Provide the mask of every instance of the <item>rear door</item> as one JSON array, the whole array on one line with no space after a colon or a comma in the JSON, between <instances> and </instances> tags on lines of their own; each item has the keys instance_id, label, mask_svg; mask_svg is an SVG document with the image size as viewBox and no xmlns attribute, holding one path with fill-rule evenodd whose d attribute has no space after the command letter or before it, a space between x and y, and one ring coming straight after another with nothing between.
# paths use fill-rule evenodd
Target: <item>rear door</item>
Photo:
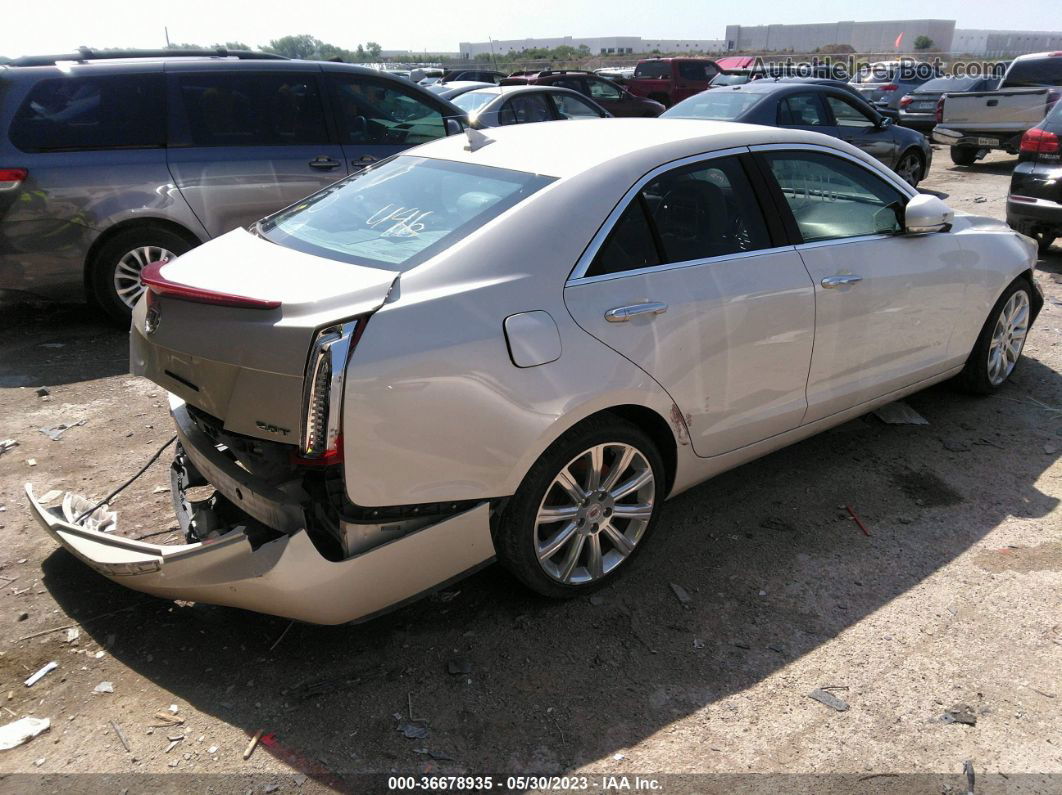
<instances>
[{"instance_id":1,"label":"rear door","mask_svg":"<svg viewBox=\"0 0 1062 795\"><path fill-rule=\"evenodd\" d=\"M347 175L341 146L329 139L318 69L273 71L265 69L177 70L168 75L170 107L170 146L167 151L169 169L182 195L212 237L251 223Z\"/></svg>"},{"instance_id":2,"label":"rear door","mask_svg":"<svg viewBox=\"0 0 1062 795\"><path fill-rule=\"evenodd\" d=\"M387 80L353 72L326 71L324 75L329 103L331 107L347 168L351 173L408 148L442 138L447 134L445 106L411 85L406 86L397 80Z\"/></svg>"},{"instance_id":3,"label":"rear door","mask_svg":"<svg viewBox=\"0 0 1062 795\"><path fill-rule=\"evenodd\" d=\"M635 185L598 233L565 288L565 302L574 319L585 330L641 367L668 391L676 405L674 421L687 427L697 456L715 456L799 426L806 410L805 389L811 356L814 325L814 291L808 274L793 247L780 241L755 196L738 149L660 167Z\"/></svg>"},{"instance_id":4,"label":"rear door","mask_svg":"<svg viewBox=\"0 0 1062 795\"><path fill-rule=\"evenodd\" d=\"M551 121L556 119L554 109L545 92L537 91L536 92L520 93L513 96L504 103L498 114L499 124L505 125Z\"/></svg>"},{"instance_id":5,"label":"rear door","mask_svg":"<svg viewBox=\"0 0 1062 795\"><path fill-rule=\"evenodd\" d=\"M901 235L896 209L906 204L910 193L853 158L815 147L753 146L782 194L778 201L790 211L795 233L803 242L796 247L815 284L816 330L813 357L807 387L808 410L805 422L813 422L940 373L955 364L955 352L949 352L952 329L962 326L967 279L975 264L950 232L921 235Z\"/></svg>"},{"instance_id":6,"label":"rear door","mask_svg":"<svg viewBox=\"0 0 1062 795\"><path fill-rule=\"evenodd\" d=\"M862 108L855 102L839 95L826 94L822 95L832 123L830 134L855 146L890 167L894 167L900 154L892 132L887 128L877 126L877 119L868 108Z\"/></svg>"}]
</instances>

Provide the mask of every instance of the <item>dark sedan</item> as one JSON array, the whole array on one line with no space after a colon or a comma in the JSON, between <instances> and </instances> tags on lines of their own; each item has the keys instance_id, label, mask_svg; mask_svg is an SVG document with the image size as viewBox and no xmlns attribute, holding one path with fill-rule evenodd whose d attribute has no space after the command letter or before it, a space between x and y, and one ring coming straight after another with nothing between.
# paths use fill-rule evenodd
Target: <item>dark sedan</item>
<instances>
[{"instance_id":1,"label":"dark sedan","mask_svg":"<svg viewBox=\"0 0 1062 795\"><path fill-rule=\"evenodd\" d=\"M809 130L837 137L863 150L890 168L911 185L917 185L926 174L931 164L932 150L926 138L920 133L897 125L866 102L841 89L821 84L759 80L738 86L716 88L696 95L674 106L663 114L661 118L689 118L730 121Z\"/></svg>"},{"instance_id":2,"label":"dark sedan","mask_svg":"<svg viewBox=\"0 0 1062 795\"><path fill-rule=\"evenodd\" d=\"M901 124L923 132L930 132L936 124L936 112L938 102L943 95L949 92L970 92L994 90L999 82L999 77L944 77L933 79L919 86L899 100L899 115Z\"/></svg>"},{"instance_id":3,"label":"dark sedan","mask_svg":"<svg viewBox=\"0 0 1062 795\"><path fill-rule=\"evenodd\" d=\"M1041 253L1046 253L1056 238L1062 235L1062 102L1059 102L1041 123L1027 131L1021 139L1018 163L1013 172L1007 200L1007 221L1011 227L1036 239Z\"/></svg>"}]
</instances>

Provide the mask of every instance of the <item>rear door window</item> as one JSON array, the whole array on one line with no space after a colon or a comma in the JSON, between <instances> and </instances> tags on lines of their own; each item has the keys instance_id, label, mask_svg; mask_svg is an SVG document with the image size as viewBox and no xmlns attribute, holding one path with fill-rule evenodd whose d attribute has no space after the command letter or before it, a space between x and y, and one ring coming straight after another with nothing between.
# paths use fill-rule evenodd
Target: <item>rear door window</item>
<instances>
[{"instance_id":1,"label":"rear door window","mask_svg":"<svg viewBox=\"0 0 1062 795\"><path fill-rule=\"evenodd\" d=\"M184 73L177 77L180 98L183 105L191 145L198 147L307 145L328 142L324 113L316 76L304 73L231 73Z\"/></svg>"},{"instance_id":2,"label":"rear door window","mask_svg":"<svg viewBox=\"0 0 1062 795\"><path fill-rule=\"evenodd\" d=\"M772 247L770 237L761 209L739 160L731 156L673 170L650 181L635 197L613 229L587 271L586 276L610 274L662 264L690 262Z\"/></svg>"},{"instance_id":3,"label":"rear door window","mask_svg":"<svg viewBox=\"0 0 1062 795\"><path fill-rule=\"evenodd\" d=\"M94 77L64 77L42 80L33 87L12 121L9 135L15 146L27 152L68 151L74 150L156 148L165 146L165 84L162 74L144 75L124 74Z\"/></svg>"},{"instance_id":4,"label":"rear door window","mask_svg":"<svg viewBox=\"0 0 1062 795\"><path fill-rule=\"evenodd\" d=\"M516 95L506 102L499 114L499 121L503 125L552 121L554 117L544 93L540 92Z\"/></svg>"}]
</instances>

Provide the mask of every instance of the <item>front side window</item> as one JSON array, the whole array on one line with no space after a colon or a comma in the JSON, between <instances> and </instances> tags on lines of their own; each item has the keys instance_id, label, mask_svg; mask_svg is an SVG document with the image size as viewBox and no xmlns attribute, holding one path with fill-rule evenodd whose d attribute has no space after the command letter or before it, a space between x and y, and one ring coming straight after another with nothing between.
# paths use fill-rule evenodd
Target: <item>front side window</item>
<instances>
[{"instance_id":1,"label":"front side window","mask_svg":"<svg viewBox=\"0 0 1062 795\"><path fill-rule=\"evenodd\" d=\"M330 259L398 271L408 270L442 251L553 181L551 178L493 167L400 155L343 180L262 221L258 230L269 240L294 249Z\"/></svg>"},{"instance_id":2,"label":"front side window","mask_svg":"<svg viewBox=\"0 0 1062 795\"><path fill-rule=\"evenodd\" d=\"M804 127L829 126L826 117L818 97L813 94L799 94L786 97L779 101L777 118L779 126L795 126Z\"/></svg>"},{"instance_id":3,"label":"front side window","mask_svg":"<svg viewBox=\"0 0 1062 795\"><path fill-rule=\"evenodd\" d=\"M503 125L541 122L553 120L553 116L544 93L517 94L505 104L499 114L499 121Z\"/></svg>"},{"instance_id":4,"label":"front side window","mask_svg":"<svg viewBox=\"0 0 1062 795\"><path fill-rule=\"evenodd\" d=\"M901 231L899 212L908 200L903 193L862 166L842 158L817 152L766 152L764 156L793 214L804 242L811 242L879 234L893 234Z\"/></svg>"},{"instance_id":5,"label":"front side window","mask_svg":"<svg viewBox=\"0 0 1062 795\"><path fill-rule=\"evenodd\" d=\"M830 108L837 126L841 127L866 128L872 126L875 122L860 109L848 101L837 97L827 96L826 101Z\"/></svg>"},{"instance_id":6,"label":"front side window","mask_svg":"<svg viewBox=\"0 0 1062 795\"><path fill-rule=\"evenodd\" d=\"M581 93L586 93L585 87L580 79L576 78L559 78L549 82L549 85L560 87L575 91Z\"/></svg>"},{"instance_id":7,"label":"front side window","mask_svg":"<svg viewBox=\"0 0 1062 795\"><path fill-rule=\"evenodd\" d=\"M679 63L678 68L680 79L699 82L707 81L716 74L714 70L709 70L708 65L703 63L687 61Z\"/></svg>"},{"instance_id":8,"label":"front side window","mask_svg":"<svg viewBox=\"0 0 1062 795\"><path fill-rule=\"evenodd\" d=\"M356 75L332 74L329 78L341 143L357 145L397 145L414 146L444 137L446 133L445 122L441 111L403 88L384 81L379 82Z\"/></svg>"},{"instance_id":9,"label":"front side window","mask_svg":"<svg viewBox=\"0 0 1062 795\"><path fill-rule=\"evenodd\" d=\"M740 162L736 158L726 157L669 172L649 182L632 201L596 256L586 275L591 276L625 271L660 264L688 262L768 248L771 244L764 218Z\"/></svg>"},{"instance_id":10,"label":"front side window","mask_svg":"<svg viewBox=\"0 0 1062 795\"><path fill-rule=\"evenodd\" d=\"M156 148L166 146L164 101L165 89L163 75L114 75L103 77L64 77L43 80L34 86L11 122L10 136L15 146L26 152L37 152L106 149Z\"/></svg>"},{"instance_id":11,"label":"front side window","mask_svg":"<svg viewBox=\"0 0 1062 795\"><path fill-rule=\"evenodd\" d=\"M592 119L601 118L599 111L587 102L578 97L567 94L550 94L553 100L561 119Z\"/></svg>"},{"instance_id":12,"label":"front side window","mask_svg":"<svg viewBox=\"0 0 1062 795\"><path fill-rule=\"evenodd\" d=\"M622 99L622 92L618 87L604 80L588 79L590 96L596 100L615 101Z\"/></svg>"}]
</instances>

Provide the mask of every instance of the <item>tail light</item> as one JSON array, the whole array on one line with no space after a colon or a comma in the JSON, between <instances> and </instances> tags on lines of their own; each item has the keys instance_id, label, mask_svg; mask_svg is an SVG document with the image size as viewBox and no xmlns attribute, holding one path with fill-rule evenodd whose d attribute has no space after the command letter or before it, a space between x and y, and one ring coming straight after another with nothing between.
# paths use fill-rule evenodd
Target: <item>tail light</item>
<instances>
[{"instance_id":1,"label":"tail light","mask_svg":"<svg viewBox=\"0 0 1062 795\"><path fill-rule=\"evenodd\" d=\"M0 168L0 191L10 191L18 188L28 175L28 170L24 168Z\"/></svg>"},{"instance_id":2,"label":"tail light","mask_svg":"<svg viewBox=\"0 0 1062 795\"><path fill-rule=\"evenodd\" d=\"M890 83L881 87L881 92L894 92L900 89L897 84Z\"/></svg>"},{"instance_id":3,"label":"tail light","mask_svg":"<svg viewBox=\"0 0 1062 795\"><path fill-rule=\"evenodd\" d=\"M1020 144L1020 152L1038 154L1057 154L1060 150L1059 135L1040 128L1032 128L1023 134Z\"/></svg>"},{"instance_id":4,"label":"tail light","mask_svg":"<svg viewBox=\"0 0 1062 795\"><path fill-rule=\"evenodd\" d=\"M304 414L298 463L323 466L342 462L341 426L343 394L346 366L367 321L363 318L321 329L317 334L311 347L306 369L304 392Z\"/></svg>"},{"instance_id":5,"label":"tail light","mask_svg":"<svg viewBox=\"0 0 1062 795\"><path fill-rule=\"evenodd\" d=\"M163 295L185 301L237 308L258 309L275 309L281 306L281 301L264 300L210 290L180 283L171 280L161 274L161 268L169 262L165 260L148 264L141 271L140 280L143 286L148 289L150 302L150 294Z\"/></svg>"},{"instance_id":6,"label":"tail light","mask_svg":"<svg viewBox=\"0 0 1062 795\"><path fill-rule=\"evenodd\" d=\"M908 107L913 101L913 97L910 95L905 95L900 99L899 104L899 108L903 109Z\"/></svg>"},{"instance_id":7,"label":"tail light","mask_svg":"<svg viewBox=\"0 0 1062 795\"><path fill-rule=\"evenodd\" d=\"M943 113L946 95L942 95L938 100L935 111L935 120L938 124L943 122Z\"/></svg>"}]
</instances>

